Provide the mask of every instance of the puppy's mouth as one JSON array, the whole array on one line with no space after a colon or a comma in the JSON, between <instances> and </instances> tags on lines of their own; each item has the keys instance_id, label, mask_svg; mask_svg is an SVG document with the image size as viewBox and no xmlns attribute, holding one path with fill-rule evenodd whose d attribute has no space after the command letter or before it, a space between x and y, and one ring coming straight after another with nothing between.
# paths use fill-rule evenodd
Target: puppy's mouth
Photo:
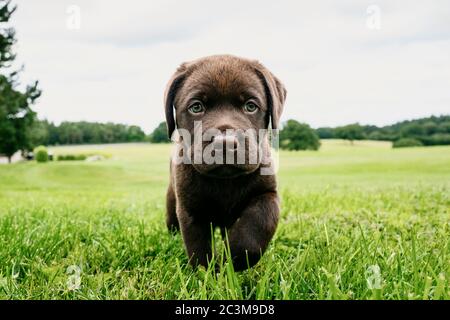
<instances>
[{"instance_id":1,"label":"puppy's mouth","mask_svg":"<svg viewBox=\"0 0 450 320\"><path fill-rule=\"evenodd\" d=\"M207 147L203 144L202 151L204 157L202 163L194 163L193 166L198 172L204 175L217 178L233 178L251 173L258 169L260 165L259 155L257 153L257 146L254 146L254 151L250 153L248 145L243 149L241 154L239 155L237 149L225 150L225 143L222 148L209 150L205 152Z\"/></svg>"}]
</instances>

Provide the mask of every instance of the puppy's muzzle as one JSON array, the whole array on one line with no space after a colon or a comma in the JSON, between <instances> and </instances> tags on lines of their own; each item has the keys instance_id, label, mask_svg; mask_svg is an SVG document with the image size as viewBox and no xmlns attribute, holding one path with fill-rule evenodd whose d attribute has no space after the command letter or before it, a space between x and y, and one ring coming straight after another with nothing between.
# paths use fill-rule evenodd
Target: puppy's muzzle
<instances>
[{"instance_id":1,"label":"puppy's muzzle","mask_svg":"<svg viewBox=\"0 0 450 320\"><path fill-rule=\"evenodd\" d=\"M220 151L224 150L226 152L232 152L236 151L239 147L239 141L236 135L232 134L223 134L219 135L215 135L212 142L215 150Z\"/></svg>"}]
</instances>

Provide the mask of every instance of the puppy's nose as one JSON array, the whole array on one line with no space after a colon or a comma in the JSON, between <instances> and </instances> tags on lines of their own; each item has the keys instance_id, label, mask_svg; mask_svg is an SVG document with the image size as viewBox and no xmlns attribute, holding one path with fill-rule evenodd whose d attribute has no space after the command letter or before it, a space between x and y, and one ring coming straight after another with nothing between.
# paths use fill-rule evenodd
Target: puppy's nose
<instances>
[{"instance_id":1,"label":"puppy's nose","mask_svg":"<svg viewBox=\"0 0 450 320\"><path fill-rule=\"evenodd\" d=\"M219 135L215 136L213 141L214 147L214 149L219 150L234 151L238 149L239 143L238 138L234 135L229 135L225 134L223 135Z\"/></svg>"}]
</instances>

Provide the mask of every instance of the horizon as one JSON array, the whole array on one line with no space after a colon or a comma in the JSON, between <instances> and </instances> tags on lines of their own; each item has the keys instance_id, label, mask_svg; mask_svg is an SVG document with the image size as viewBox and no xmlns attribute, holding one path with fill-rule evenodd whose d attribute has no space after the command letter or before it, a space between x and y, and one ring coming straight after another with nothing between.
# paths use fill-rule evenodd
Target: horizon
<instances>
[{"instance_id":1,"label":"horizon","mask_svg":"<svg viewBox=\"0 0 450 320\"><path fill-rule=\"evenodd\" d=\"M437 117L435 118L450 116L450 114L446 114L434 115L433 114L428 116L417 118L400 120L398 121L382 125L377 125L369 123L365 123L355 122L362 126L376 126L380 128L393 125L399 123L409 121L413 121L425 119L433 117ZM117 122L106 121L104 122L100 121L78 120L80 121L63 120L57 123L58 122L51 121L47 119L43 119L39 118L38 121L47 121L54 124L58 126L63 122L69 122L74 123L79 122L98 123L103 124L110 123L131 126L136 126L136 124L132 124ZM356 123L347 123L342 125L336 126L326 126L314 127L310 125L311 128L315 130L321 128L335 128L341 126L349 125ZM154 128L147 131L146 129L139 126L147 135L152 133L161 123L165 123L165 120L160 121ZM301 123L305 123L309 125L308 123L300 121L297 119L292 118L288 119L284 119L282 122L282 126L289 120L295 120Z\"/></svg>"}]
</instances>

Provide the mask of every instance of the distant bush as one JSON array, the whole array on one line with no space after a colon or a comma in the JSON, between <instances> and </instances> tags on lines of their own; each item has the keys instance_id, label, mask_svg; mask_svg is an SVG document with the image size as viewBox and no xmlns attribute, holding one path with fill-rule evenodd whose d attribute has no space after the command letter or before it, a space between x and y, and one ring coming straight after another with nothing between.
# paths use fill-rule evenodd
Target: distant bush
<instances>
[{"instance_id":1,"label":"distant bush","mask_svg":"<svg viewBox=\"0 0 450 320\"><path fill-rule=\"evenodd\" d=\"M408 147L412 147L423 146L423 143L420 141L416 139L410 138L402 138L398 140L396 140L393 144L393 148Z\"/></svg>"},{"instance_id":2,"label":"distant bush","mask_svg":"<svg viewBox=\"0 0 450 320\"><path fill-rule=\"evenodd\" d=\"M34 151L34 155L37 162L42 163L49 161L49 157L48 152L45 146L38 146Z\"/></svg>"},{"instance_id":3,"label":"distant bush","mask_svg":"<svg viewBox=\"0 0 450 320\"><path fill-rule=\"evenodd\" d=\"M86 160L87 156L88 155L80 154L69 154L67 155L58 155L57 158L58 161L82 161Z\"/></svg>"}]
</instances>

